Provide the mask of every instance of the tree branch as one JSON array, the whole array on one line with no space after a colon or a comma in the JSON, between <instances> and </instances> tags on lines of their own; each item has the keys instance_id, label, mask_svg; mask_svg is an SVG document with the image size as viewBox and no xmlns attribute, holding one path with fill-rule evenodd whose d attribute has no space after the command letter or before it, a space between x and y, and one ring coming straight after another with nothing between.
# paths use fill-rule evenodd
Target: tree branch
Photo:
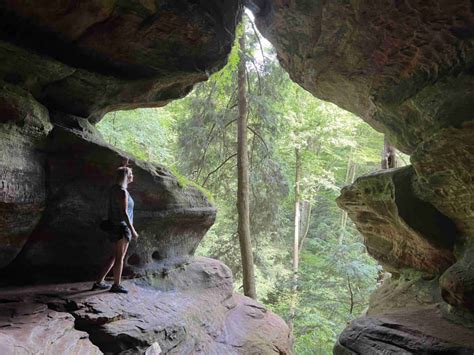
<instances>
[{"instance_id":1,"label":"tree branch","mask_svg":"<svg viewBox=\"0 0 474 355\"><path fill-rule=\"evenodd\" d=\"M210 176L216 172L231 159L236 156L237 156L237 153L235 153L225 159L217 168L210 172L204 180L202 184L203 188L204 187L206 183Z\"/></svg>"},{"instance_id":2,"label":"tree branch","mask_svg":"<svg viewBox=\"0 0 474 355\"><path fill-rule=\"evenodd\" d=\"M213 132L216 125L215 121L212 126L206 139L206 144L205 149L200 160L199 165L197 172L196 180L198 180L201 174L202 170L203 163L209 147L210 143L212 140L211 136Z\"/></svg>"},{"instance_id":3,"label":"tree branch","mask_svg":"<svg viewBox=\"0 0 474 355\"><path fill-rule=\"evenodd\" d=\"M252 63L255 68L257 76L258 81L259 93L260 95L262 91L262 89L261 77L257 66L255 63L254 58L250 58L250 62Z\"/></svg>"},{"instance_id":4,"label":"tree branch","mask_svg":"<svg viewBox=\"0 0 474 355\"><path fill-rule=\"evenodd\" d=\"M244 13L248 18L254 32L256 37L259 44L259 45L261 52L263 58L266 59L261 41L255 26L253 22L249 16L244 12Z\"/></svg>"},{"instance_id":5,"label":"tree branch","mask_svg":"<svg viewBox=\"0 0 474 355\"><path fill-rule=\"evenodd\" d=\"M247 126L248 129L256 136L261 140L265 147L267 151L267 154L271 153L270 152L268 147L265 141L251 126Z\"/></svg>"}]
</instances>

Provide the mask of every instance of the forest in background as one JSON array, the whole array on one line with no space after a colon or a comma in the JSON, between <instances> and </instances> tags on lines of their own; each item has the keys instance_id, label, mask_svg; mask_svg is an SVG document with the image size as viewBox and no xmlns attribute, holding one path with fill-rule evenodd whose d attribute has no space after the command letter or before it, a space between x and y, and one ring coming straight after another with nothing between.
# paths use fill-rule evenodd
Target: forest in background
<instances>
[{"instance_id":1,"label":"forest in background","mask_svg":"<svg viewBox=\"0 0 474 355\"><path fill-rule=\"evenodd\" d=\"M350 320L362 313L368 304L368 297L376 286L381 267L366 252L362 237L335 202L341 188L357 177L380 169L381 154L384 147L384 137L352 114L330 103L319 100L294 83L280 66L272 47L259 36L251 21L243 29L242 25L237 36L245 36L244 62L247 74L248 135L250 190L250 224L258 300L282 317L292 326L297 354L330 353L338 335ZM231 268L234 275L236 291L242 292L242 272L237 223L237 170L238 66L241 59L237 40L227 65L206 82L196 85L191 94L162 108L111 112L97 125L108 143L143 160L155 162L173 171L184 182L200 186L212 199L218 210L216 222L201 243L197 254L219 259ZM295 200L299 200L299 265L297 277L293 273L294 259Z\"/></svg>"}]
</instances>

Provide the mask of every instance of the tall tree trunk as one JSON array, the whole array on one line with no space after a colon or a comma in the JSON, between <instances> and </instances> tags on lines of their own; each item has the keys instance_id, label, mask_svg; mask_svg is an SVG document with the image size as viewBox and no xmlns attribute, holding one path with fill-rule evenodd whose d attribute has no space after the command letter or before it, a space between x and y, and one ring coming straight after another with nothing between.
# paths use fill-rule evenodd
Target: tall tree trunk
<instances>
[{"instance_id":1,"label":"tall tree trunk","mask_svg":"<svg viewBox=\"0 0 474 355\"><path fill-rule=\"evenodd\" d=\"M354 305L354 295L351 284L351 280L349 276L347 276L348 286L349 295L350 297L349 312L352 316L353 313Z\"/></svg>"},{"instance_id":2,"label":"tall tree trunk","mask_svg":"<svg viewBox=\"0 0 474 355\"><path fill-rule=\"evenodd\" d=\"M290 313L288 325L289 325L290 331L292 331L294 318L295 318L298 289L297 286L298 281L299 261L300 230L301 215L300 217L301 208L300 203L301 195L300 191L301 169L301 155L300 150L297 146L295 149L295 201L294 224L294 232L293 255L293 276L292 295L290 307Z\"/></svg>"},{"instance_id":3,"label":"tall tree trunk","mask_svg":"<svg viewBox=\"0 0 474 355\"><path fill-rule=\"evenodd\" d=\"M256 294L254 268L252 247L250 231L249 206L249 171L247 140L247 114L246 81L245 41L245 33L243 33L239 40L240 46L240 62L238 68L238 107L239 111L238 124L238 149L237 153L238 167L238 190L237 194L238 220L238 231L240 244L243 274L243 281L244 295L256 299Z\"/></svg>"},{"instance_id":4,"label":"tall tree trunk","mask_svg":"<svg viewBox=\"0 0 474 355\"><path fill-rule=\"evenodd\" d=\"M346 172L345 184L352 184L354 181L356 172L356 168L357 166L353 159L353 149L351 149L349 156L347 165ZM342 211L340 227L340 231L339 235L338 242L341 245L344 238L344 235L347 223L348 215L346 211Z\"/></svg>"},{"instance_id":5,"label":"tall tree trunk","mask_svg":"<svg viewBox=\"0 0 474 355\"><path fill-rule=\"evenodd\" d=\"M381 167L383 169L388 169L397 167L396 150L396 148L390 144L386 136L384 138L384 146L382 154Z\"/></svg>"},{"instance_id":6,"label":"tall tree trunk","mask_svg":"<svg viewBox=\"0 0 474 355\"><path fill-rule=\"evenodd\" d=\"M384 169L388 169L397 167L396 151L395 147L391 145L386 136L384 136L384 145L382 153L381 168ZM378 283L383 283L384 281L385 271L383 267L378 271L377 282Z\"/></svg>"},{"instance_id":7,"label":"tall tree trunk","mask_svg":"<svg viewBox=\"0 0 474 355\"><path fill-rule=\"evenodd\" d=\"M300 202L300 222L299 237L300 241L299 242L299 255L300 255L304 245L304 242L308 234L311 220L311 205L309 201L303 200L301 201Z\"/></svg>"}]
</instances>

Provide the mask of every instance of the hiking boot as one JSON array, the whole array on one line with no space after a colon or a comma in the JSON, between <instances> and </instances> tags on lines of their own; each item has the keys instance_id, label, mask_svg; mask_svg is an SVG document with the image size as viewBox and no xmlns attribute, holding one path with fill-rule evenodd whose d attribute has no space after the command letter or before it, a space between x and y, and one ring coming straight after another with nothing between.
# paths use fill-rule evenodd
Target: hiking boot
<instances>
[{"instance_id":1,"label":"hiking boot","mask_svg":"<svg viewBox=\"0 0 474 355\"><path fill-rule=\"evenodd\" d=\"M128 290L124 287L121 285L119 285L113 284L109 291L115 293L122 293L127 294L128 292Z\"/></svg>"},{"instance_id":2,"label":"hiking boot","mask_svg":"<svg viewBox=\"0 0 474 355\"><path fill-rule=\"evenodd\" d=\"M110 285L103 282L98 283L96 282L95 281L92 287L92 290L102 290L109 289L110 287Z\"/></svg>"}]
</instances>

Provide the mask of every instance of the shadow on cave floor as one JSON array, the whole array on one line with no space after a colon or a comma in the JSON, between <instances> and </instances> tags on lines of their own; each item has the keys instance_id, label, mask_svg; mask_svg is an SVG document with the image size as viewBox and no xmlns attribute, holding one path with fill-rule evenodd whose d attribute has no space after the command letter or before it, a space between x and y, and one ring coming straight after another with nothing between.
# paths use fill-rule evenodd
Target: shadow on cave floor
<instances>
[{"instance_id":1,"label":"shadow on cave floor","mask_svg":"<svg viewBox=\"0 0 474 355\"><path fill-rule=\"evenodd\" d=\"M36 301L40 298L49 297L54 297L58 298L65 297L86 297L108 292L108 290L91 290L93 282L81 282L79 283L62 283L44 284L24 286L10 286L0 287L0 303L17 302L27 302Z\"/></svg>"}]
</instances>

